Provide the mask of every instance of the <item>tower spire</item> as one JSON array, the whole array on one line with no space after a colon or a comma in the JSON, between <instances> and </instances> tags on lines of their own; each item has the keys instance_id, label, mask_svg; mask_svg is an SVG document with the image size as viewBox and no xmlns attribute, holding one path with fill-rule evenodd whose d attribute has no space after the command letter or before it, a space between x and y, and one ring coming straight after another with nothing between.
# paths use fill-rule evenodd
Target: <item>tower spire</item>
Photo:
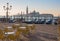
<instances>
[{"instance_id":1,"label":"tower spire","mask_svg":"<svg viewBox=\"0 0 60 41\"><path fill-rule=\"evenodd\" d=\"M28 5L26 8L26 14L28 14Z\"/></svg>"}]
</instances>

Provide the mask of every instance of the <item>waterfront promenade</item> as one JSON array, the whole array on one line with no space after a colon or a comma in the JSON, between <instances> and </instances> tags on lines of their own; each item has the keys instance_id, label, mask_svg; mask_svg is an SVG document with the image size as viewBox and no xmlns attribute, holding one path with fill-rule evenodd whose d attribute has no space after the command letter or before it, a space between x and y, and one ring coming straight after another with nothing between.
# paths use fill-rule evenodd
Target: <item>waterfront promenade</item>
<instances>
[{"instance_id":1,"label":"waterfront promenade","mask_svg":"<svg viewBox=\"0 0 60 41\"><path fill-rule=\"evenodd\" d=\"M35 28L36 26L34 34L27 36L29 37L25 36L26 40L27 41L58 41L57 38L57 34L58 36L57 31L57 25L53 25L43 24L35 24ZM0 23L0 30L2 27L2 29L7 26L11 26L16 23ZM24 26L28 24L22 23L20 23ZM23 41L25 41L24 38Z\"/></svg>"}]
</instances>

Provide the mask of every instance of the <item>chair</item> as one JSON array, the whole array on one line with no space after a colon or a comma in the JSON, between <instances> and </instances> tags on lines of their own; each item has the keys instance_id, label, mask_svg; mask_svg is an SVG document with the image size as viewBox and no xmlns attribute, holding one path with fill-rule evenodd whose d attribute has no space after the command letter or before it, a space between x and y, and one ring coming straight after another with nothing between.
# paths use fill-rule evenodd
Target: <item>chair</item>
<instances>
[{"instance_id":1,"label":"chair","mask_svg":"<svg viewBox=\"0 0 60 41\"><path fill-rule=\"evenodd\" d=\"M21 32L22 31L18 30L15 32L15 36L17 41L20 40L21 36L20 38Z\"/></svg>"},{"instance_id":2,"label":"chair","mask_svg":"<svg viewBox=\"0 0 60 41\"><path fill-rule=\"evenodd\" d=\"M26 27L29 29L30 33L33 33L35 29L35 25L33 24L28 24Z\"/></svg>"},{"instance_id":3,"label":"chair","mask_svg":"<svg viewBox=\"0 0 60 41\"><path fill-rule=\"evenodd\" d=\"M5 37L4 36L3 30L0 29L0 40L2 40L3 41Z\"/></svg>"},{"instance_id":4,"label":"chair","mask_svg":"<svg viewBox=\"0 0 60 41\"><path fill-rule=\"evenodd\" d=\"M9 32L13 32L13 29L11 29L6 27L6 28L4 28L5 39L6 39L6 41L9 41L10 36L12 37L12 35L11 36ZM14 37L13 38L14 38ZM11 38L12 39L12 38Z\"/></svg>"},{"instance_id":5,"label":"chair","mask_svg":"<svg viewBox=\"0 0 60 41\"><path fill-rule=\"evenodd\" d=\"M7 38L10 40L16 41L16 39L15 35L11 34L9 34Z\"/></svg>"}]
</instances>

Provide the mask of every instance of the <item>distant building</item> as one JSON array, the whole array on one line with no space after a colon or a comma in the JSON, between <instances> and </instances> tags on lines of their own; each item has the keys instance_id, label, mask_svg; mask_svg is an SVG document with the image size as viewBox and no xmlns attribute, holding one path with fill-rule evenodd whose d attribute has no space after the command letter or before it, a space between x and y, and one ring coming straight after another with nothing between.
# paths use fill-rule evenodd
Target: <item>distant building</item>
<instances>
[{"instance_id":1,"label":"distant building","mask_svg":"<svg viewBox=\"0 0 60 41\"><path fill-rule=\"evenodd\" d=\"M34 11L30 13L25 15L26 16L23 16L26 21L32 21L37 20L37 22L40 18L42 20L47 19L45 20L49 19L53 19L53 15L51 14L40 14L38 11L37 13L34 9ZM27 16L28 16L28 17L27 18Z\"/></svg>"},{"instance_id":2,"label":"distant building","mask_svg":"<svg viewBox=\"0 0 60 41\"><path fill-rule=\"evenodd\" d=\"M44 19L52 19L54 16L51 14L41 14L40 17L44 17Z\"/></svg>"},{"instance_id":3,"label":"distant building","mask_svg":"<svg viewBox=\"0 0 60 41\"><path fill-rule=\"evenodd\" d=\"M39 18L40 15L38 11L37 13L34 9L34 11L30 13L25 15L24 19L27 21L29 20L34 21L34 20ZM27 18L27 16L28 16L28 17Z\"/></svg>"},{"instance_id":4,"label":"distant building","mask_svg":"<svg viewBox=\"0 0 60 41\"><path fill-rule=\"evenodd\" d=\"M38 22L39 19L44 20L44 19L49 20L53 19L54 16L51 14L41 14L38 12L37 12L34 10L33 12L29 13L26 11L28 14L24 14L18 15L14 15L15 19L17 18L21 19L22 18L26 21L32 21L37 20Z\"/></svg>"}]
</instances>

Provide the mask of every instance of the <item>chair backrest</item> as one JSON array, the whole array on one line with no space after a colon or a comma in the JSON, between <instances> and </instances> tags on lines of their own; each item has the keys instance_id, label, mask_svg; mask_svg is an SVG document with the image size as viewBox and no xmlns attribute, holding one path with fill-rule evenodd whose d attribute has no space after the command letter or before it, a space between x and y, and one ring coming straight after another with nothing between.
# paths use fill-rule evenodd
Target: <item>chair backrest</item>
<instances>
[{"instance_id":1,"label":"chair backrest","mask_svg":"<svg viewBox=\"0 0 60 41\"><path fill-rule=\"evenodd\" d=\"M22 25L19 24L14 24L12 25L13 29L16 29Z\"/></svg>"},{"instance_id":2,"label":"chair backrest","mask_svg":"<svg viewBox=\"0 0 60 41\"><path fill-rule=\"evenodd\" d=\"M27 27L20 27L17 29L17 33L15 34L20 34L18 33L24 34L28 34L29 30L29 28Z\"/></svg>"},{"instance_id":3,"label":"chair backrest","mask_svg":"<svg viewBox=\"0 0 60 41\"><path fill-rule=\"evenodd\" d=\"M35 29L35 25L33 24L28 24L27 27L31 29L29 30L34 30Z\"/></svg>"},{"instance_id":4,"label":"chair backrest","mask_svg":"<svg viewBox=\"0 0 60 41\"><path fill-rule=\"evenodd\" d=\"M4 28L4 32L10 32L14 31L12 26L8 26Z\"/></svg>"}]
</instances>

